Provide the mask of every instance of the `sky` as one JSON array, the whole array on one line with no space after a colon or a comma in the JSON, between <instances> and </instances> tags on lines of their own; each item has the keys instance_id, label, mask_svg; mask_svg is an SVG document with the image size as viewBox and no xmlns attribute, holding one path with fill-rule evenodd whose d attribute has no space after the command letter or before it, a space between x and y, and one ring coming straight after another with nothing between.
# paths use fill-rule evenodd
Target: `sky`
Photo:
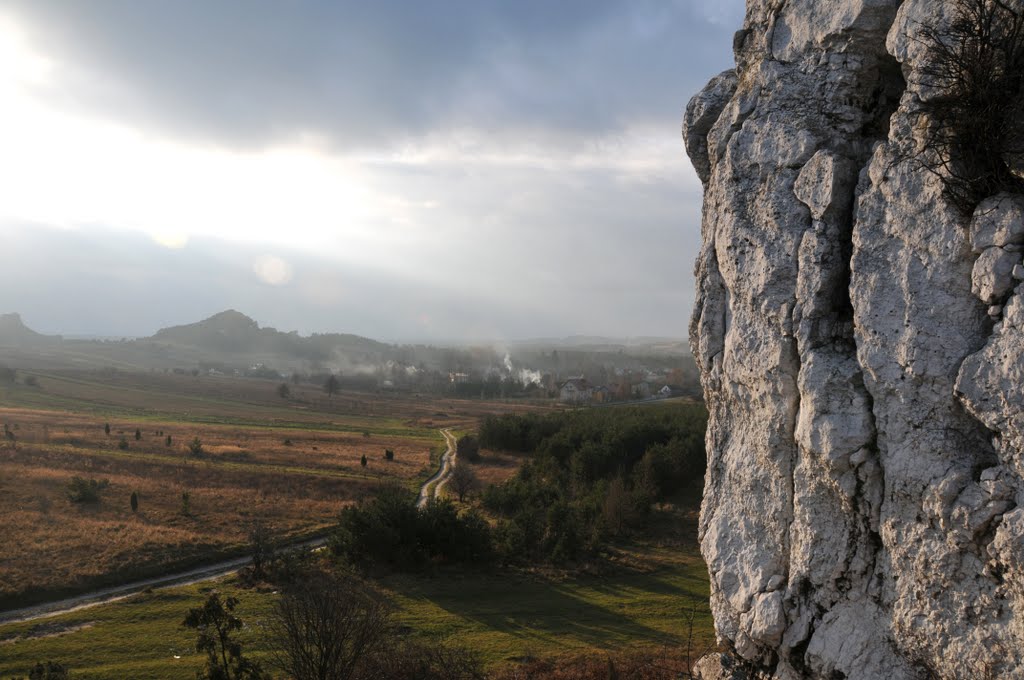
<instances>
[{"instance_id":1,"label":"sky","mask_svg":"<svg viewBox=\"0 0 1024 680\"><path fill-rule=\"evenodd\" d=\"M572 335L685 337L693 296L692 271L699 244L701 187L683 149L679 126L687 101L710 77L731 66L731 37L743 21L741 0L405 0L174 0L0 0L0 254L0 312L20 312L30 328L49 333L139 336L233 308L280 330L353 333L391 341L514 339Z\"/></svg>"}]
</instances>

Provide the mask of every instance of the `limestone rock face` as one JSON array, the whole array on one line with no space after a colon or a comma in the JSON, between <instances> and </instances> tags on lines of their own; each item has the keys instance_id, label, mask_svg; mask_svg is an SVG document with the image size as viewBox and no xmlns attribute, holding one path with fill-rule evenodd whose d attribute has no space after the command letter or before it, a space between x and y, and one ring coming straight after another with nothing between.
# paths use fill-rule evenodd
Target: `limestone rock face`
<instances>
[{"instance_id":1,"label":"limestone rock face","mask_svg":"<svg viewBox=\"0 0 1024 680\"><path fill-rule=\"evenodd\" d=\"M687 149L705 185L701 251L696 264L697 296L690 334L710 414L707 443L709 457L700 530L718 636L739 664L774 678L1024 678L1024 504L1024 397L1024 303L1015 290L1024 274L1024 197L1002 194L983 201L972 218L963 216L945 199L939 180L912 159L921 123L916 104L933 95L918 76L928 55L915 33L949 20L949 2L931 0L748 0L746 23L735 39L736 69L717 76L690 102L683 125Z\"/></svg>"}]
</instances>

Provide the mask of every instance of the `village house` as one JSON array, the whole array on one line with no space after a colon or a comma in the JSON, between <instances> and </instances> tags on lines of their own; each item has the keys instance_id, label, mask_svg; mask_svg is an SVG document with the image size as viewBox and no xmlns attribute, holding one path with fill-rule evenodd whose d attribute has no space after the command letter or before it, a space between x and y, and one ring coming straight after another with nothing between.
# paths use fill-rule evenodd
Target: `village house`
<instances>
[{"instance_id":1,"label":"village house","mask_svg":"<svg viewBox=\"0 0 1024 680\"><path fill-rule=\"evenodd\" d=\"M583 376L569 378L560 388L560 400L564 403L576 404L587 403L591 401L593 394L593 389L587 380Z\"/></svg>"}]
</instances>

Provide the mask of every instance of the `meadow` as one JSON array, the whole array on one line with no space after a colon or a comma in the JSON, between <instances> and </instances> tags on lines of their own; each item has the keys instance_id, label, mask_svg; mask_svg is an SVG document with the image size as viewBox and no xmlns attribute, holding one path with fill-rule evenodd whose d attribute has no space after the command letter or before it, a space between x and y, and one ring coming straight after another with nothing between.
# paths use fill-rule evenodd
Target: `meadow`
<instances>
[{"instance_id":1,"label":"meadow","mask_svg":"<svg viewBox=\"0 0 1024 680\"><path fill-rule=\"evenodd\" d=\"M244 552L252 526L259 520L282 542L320 535L332 524L341 508L388 482L415 487L432 472L445 444L438 427L470 428L482 414L502 410L503 404L420 399L411 395L340 394L329 397L315 386L296 386L288 400L277 395L277 382L250 379L99 371L35 374L37 386L10 385L0 389L0 420L11 434L0 441L0 532L7 540L0 542L0 611L205 563ZM67 495L74 476L105 485L96 503L74 503ZM516 461L495 458L495 474L514 471ZM202 452L196 456L189 445L198 438ZM136 493L138 511L131 510L131 494ZM394 451L393 461L383 457L386 450Z\"/></svg>"},{"instance_id":2,"label":"meadow","mask_svg":"<svg viewBox=\"0 0 1024 680\"><path fill-rule=\"evenodd\" d=\"M395 483L415 490L435 469L445 444L439 428L449 428L457 435L476 430L485 415L549 411L553 406L421 397L415 394L342 393L329 397L316 385L292 385L288 400L278 396L279 382L239 378L102 371L35 372L36 384L0 387L0 420L12 435L0 442L0 534L11 539L0 543L0 611L247 553L249 530L257 520L272 527L275 539L285 542L327 533L343 507L376 493L382 483ZM599 559L568 566L529 564L436 568L423 573L402 573L386 568L372 571L372 585L393 605L402 634L466 648L479 655L489 674L522 673L539 659L599 658L648 652L658 659L683 658L689 645L695 654L713 642L706 569L696 544L696 515L691 508L659 503L652 517L653 531L648 538L625 539L605 549ZM25 675L36 662L51 660L68 665L76 679L123 677L161 679L192 677L204 661L194 650L194 632L180 626L189 608L199 606L211 588L240 598L237 614L247 623L239 639L253 657L267 662L272 645L264 626L279 596L274 586L252 586L237 575L210 582L148 590L120 600L30 622L0 624L0 679ZM473 469L484 486L510 480L532 454L484 449ZM98 503L75 503L68 498L69 482L75 476L104 482ZM197 456L188 445L198 438L203 451Z\"/></svg>"},{"instance_id":3,"label":"meadow","mask_svg":"<svg viewBox=\"0 0 1024 680\"><path fill-rule=\"evenodd\" d=\"M376 580L378 589L395 606L397 619L406 633L465 647L479 654L489 672L498 673L534 660L586 655L602 659L610 655L649 650L654 654L684 653L689 642L695 654L712 644L713 634L707 603L706 569L695 549L692 516L684 524L688 537L679 541L630 545L615 550L602 571L565 573L522 570L490 572L448 570L432 575L382 574ZM120 677L157 680L192 677L204 661L193 649L194 633L179 625L190 607L198 606L211 587L241 600L236 613L247 623L239 639L251 656L267 662L270 642L262 631L278 595L272 590L243 587L235 576L220 581L141 593L129 599L31 623L0 625L0 678L24 672L39 660L54 660L66 664L80 680Z\"/></svg>"}]
</instances>

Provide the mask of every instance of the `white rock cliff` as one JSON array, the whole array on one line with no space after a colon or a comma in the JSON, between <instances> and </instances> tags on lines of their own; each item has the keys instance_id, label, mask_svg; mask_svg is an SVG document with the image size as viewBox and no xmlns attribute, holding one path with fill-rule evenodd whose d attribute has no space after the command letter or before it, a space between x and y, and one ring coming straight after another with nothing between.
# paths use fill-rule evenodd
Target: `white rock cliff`
<instances>
[{"instance_id":1,"label":"white rock cliff","mask_svg":"<svg viewBox=\"0 0 1024 680\"><path fill-rule=\"evenodd\" d=\"M772 678L1024 678L1024 302L1016 289L1024 275L1024 196L991 196L967 219L945 199L940 181L907 157L916 143L916 104L931 95L915 76L928 56L917 33L948 20L949 2L934 0L748 0L745 24L734 40L737 69L716 76L688 105L684 123L685 146L705 186L701 251L696 267L697 295L690 340L701 372L710 418L707 440L709 458L700 530L702 550L711 573L711 601L719 638L740 662Z\"/></svg>"}]
</instances>

